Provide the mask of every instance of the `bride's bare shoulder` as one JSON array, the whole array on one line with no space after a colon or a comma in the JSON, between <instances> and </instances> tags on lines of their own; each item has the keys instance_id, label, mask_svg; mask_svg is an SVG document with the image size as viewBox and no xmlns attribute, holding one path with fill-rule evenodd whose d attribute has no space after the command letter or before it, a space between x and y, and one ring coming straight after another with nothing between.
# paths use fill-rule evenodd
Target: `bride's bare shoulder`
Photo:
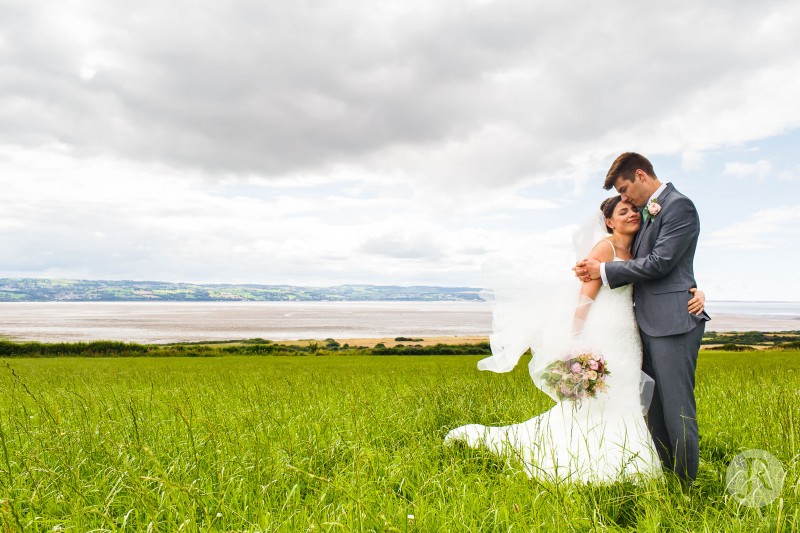
<instances>
[{"instance_id":1,"label":"bride's bare shoulder","mask_svg":"<svg viewBox=\"0 0 800 533\"><path fill-rule=\"evenodd\" d=\"M615 257L614 250L614 245L608 240L602 239L596 243L590 253L590 257L600 262L606 262L611 261Z\"/></svg>"}]
</instances>

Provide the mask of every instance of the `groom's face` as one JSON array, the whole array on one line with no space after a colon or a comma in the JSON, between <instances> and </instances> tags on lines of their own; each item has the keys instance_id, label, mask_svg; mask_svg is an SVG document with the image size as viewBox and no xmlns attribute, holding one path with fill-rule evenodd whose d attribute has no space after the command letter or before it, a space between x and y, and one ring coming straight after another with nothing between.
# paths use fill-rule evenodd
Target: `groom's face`
<instances>
[{"instance_id":1,"label":"groom's face","mask_svg":"<svg viewBox=\"0 0 800 533\"><path fill-rule=\"evenodd\" d=\"M649 191L643 179L638 175L638 170L632 181L627 180L622 177L618 177L613 185L624 201L633 204L638 208L642 208L648 202L650 195Z\"/></svg>"}]
</instances>

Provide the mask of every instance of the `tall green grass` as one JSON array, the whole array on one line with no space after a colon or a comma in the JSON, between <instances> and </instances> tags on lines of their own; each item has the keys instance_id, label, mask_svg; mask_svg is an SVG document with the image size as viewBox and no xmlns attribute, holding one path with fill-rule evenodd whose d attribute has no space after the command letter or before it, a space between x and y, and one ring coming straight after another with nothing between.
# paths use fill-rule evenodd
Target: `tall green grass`
<instances>
[{"instance_id":1,"label":"tall green grass","mask_svg":"<svg viewBox=\"0 0 800 533\"><path fill-rule=\"evenodd\" d=\"M365 357L84 358L10 359L0 371L0 530L53 531L362 531L527 531L541 529L560 531L797 531L800 526L800 351L756 353L701 353L697 378L698 413L701 435L701 467L697 483L685 490L671 480L598 486L547 484L529 480L519 467L483 451L441 445L446 431L464 423L505 424L522 421L549 408L551 401L534 388L523 364L508 375L477 372L475 356ZM767 450L780 460L787 474L781 498L761 509L743 506L725 490L725 470L736 453L751 448Z\"/></svg>"}]
</instances>

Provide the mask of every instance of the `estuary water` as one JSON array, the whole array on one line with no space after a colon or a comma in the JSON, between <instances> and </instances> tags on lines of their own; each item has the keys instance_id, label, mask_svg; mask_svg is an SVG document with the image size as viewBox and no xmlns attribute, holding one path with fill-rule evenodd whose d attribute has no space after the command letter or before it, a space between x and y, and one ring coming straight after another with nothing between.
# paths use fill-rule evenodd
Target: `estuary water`
<instances>
[{"instance_id":1,"label":"estuary water","mask_svg":"<svg viewBox=\"0 0 800 533\"><path fill-rule=\"evenodd\" d=\"M402 336L425 337L463 337L488 336L491 332L491 305L484 302L163 302L25 302L21 303L0 303L0 336L16 340L32 340L46 342L112 340L146 343L159 343L260 338L273 340L378 338ZM706 331L775 331L800 330L800 302L709 302L706 307L713 320L707 325Z\"/></svg>"}]
</instances>

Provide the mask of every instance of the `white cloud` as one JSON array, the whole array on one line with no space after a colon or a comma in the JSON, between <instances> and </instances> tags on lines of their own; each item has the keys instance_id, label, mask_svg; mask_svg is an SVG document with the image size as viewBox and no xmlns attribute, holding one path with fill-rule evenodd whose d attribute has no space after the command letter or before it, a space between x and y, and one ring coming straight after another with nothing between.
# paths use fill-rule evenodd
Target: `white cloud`
<instances>
[{"instance_id":1,"label":"white cloud","mask_svg":"<svg viewBox=\"0 0 800 533\"><path fill-rule=\"evenodd\" d=\"M684 150L681 155L681 166L684 170L691 171L695 171L701 168L704 161L704 156L701 152L691 151Z\"/></svg>"},{"instance_id":2,"label":"white cloud","mask_svg":"<svg viewBox=\"0 0 800 533\"><path fill-rule=\"evenodd\" d=\"M6 252L0 276L32 275L83 278L326 284L344 282L479 284L480 265L485 259L482 254L515 235L506 229L483 230L475 215L496 209L527 212L555 207L553 202L496 193L485 195L486 205L479 203L443 216L436 198L422 197L406 188L373 190L372 184L354 188L352 179L330 192L331 183L323 183L324 190L305 189L306 195L297 194L297 189L246 184L252 194L243 194L238 182L219 183L196 181L191 174L156 165L128 163L123 166L107 158L74 159L53 149L48 155L32 150L0 150L0 160L10 172L0 177L7 199L0 208L0 243Z\"/></svg>"},{"instance_id":3,"label":"white cloud","mask_svg":"<svg viewBox=\"0 0 800 533\"><path fill-rule=\"evenodd\" d=\"M640 4L618 1L591 4L533 3L522 0L368 3L345 0L334 4L292 1L167 2L144 0L125 7L97 0L31 1L0 4L0 188L0 243L5 249L0 275L58 275L71 277L317 283L358 282L476 284L484 257L516 248L549 250L569 244L570 212L601 180L610 162L622 149L680 156L683 169L703 168L710 150L781 134L800 125L799 3L789 0L763 2ZM703 237L710 250L774 247L796 237L775 208ZM737 153L724 169L730 177L762 179L774 172L787 184L799 176L796 159L764 158L754 163Z\"/></svg>"},{"instance_id":4,"label":"white cloud","mask_svg":"<svg viewBox=\"0 0 800 533\"><path fill-rule=\"evenodd\" d=\"M732 251L741 250L778 250L788 246L792 250L796 245L800 231L800 205L788 205L762 210L752 214L746 219L735 223L725 228L711 232L708 236L701 239L700 247L717 247Z\"/></svg>"},{"instance_id":5,"label":"white cloud","mask_svg":"<svg viewBox=\"0 0 800 533\"><path fill-rule=\"evenodd\" d=\"M392 258L413 259L437 259L442 256L441 245L433 240L426 234L412 234L407 232L393 233L385 235L378 235L367 239L362 245L359 250L364 253L384 256Z\"/></svg>"},{"instance_id":6,"label":"white cloud","mask_svg":"<svg viewBox=\"0 0 800 533\"><path fill-rule=\"evenodd\" d=\"M781 181L786 182L793 182L800 181L800 164L796 164L791 168L783 170L778 173L778 177Z\"/></svg>"},{"instance_id":7,"label":"white cloud","mask_svg":"<svg viewBox=\"0 0 800 533\"><path fill-rule=\"evenodd\" d=\"M772 163L764 158L754 163L729 162L725 164L723 175L735 177L741 179L753 178L760 182L763 181L772 174L773 170Z\"/></svg>"}]
</instances>

